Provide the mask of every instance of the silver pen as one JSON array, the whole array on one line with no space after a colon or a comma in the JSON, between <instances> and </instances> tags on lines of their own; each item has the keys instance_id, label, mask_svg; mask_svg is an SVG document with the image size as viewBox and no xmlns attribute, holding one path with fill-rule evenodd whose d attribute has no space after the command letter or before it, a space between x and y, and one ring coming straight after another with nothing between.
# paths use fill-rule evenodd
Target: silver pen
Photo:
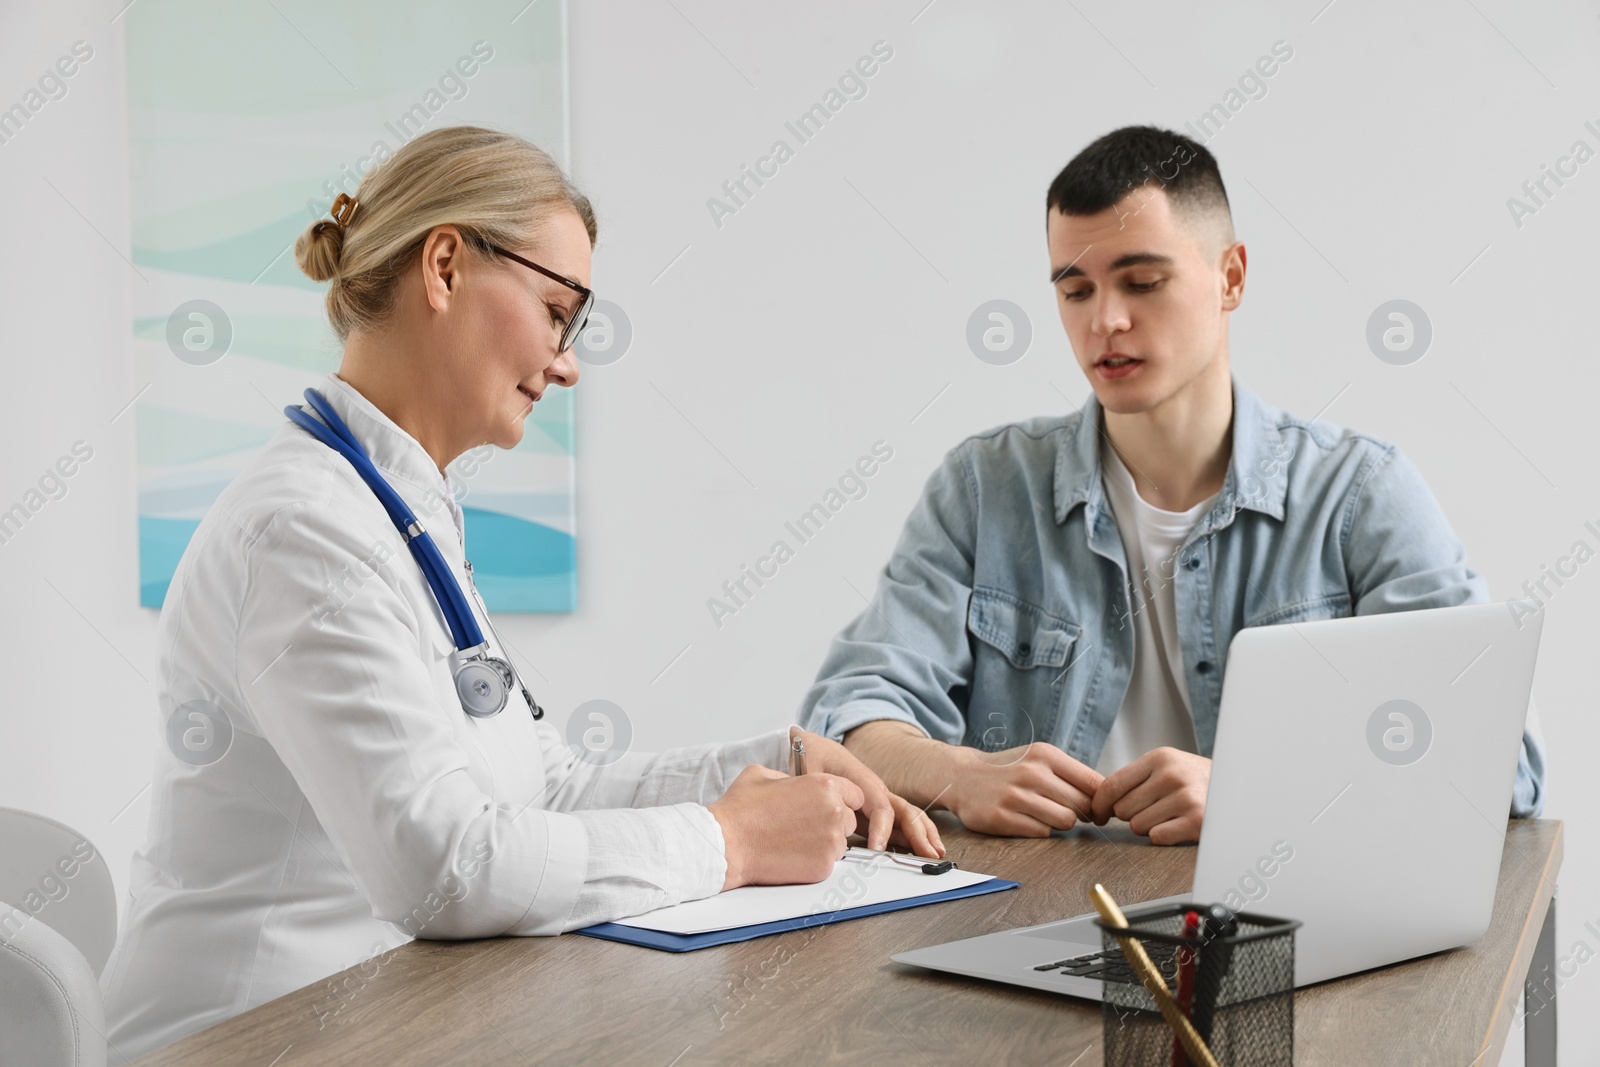
<instances>
[{"instance_id":1,"label":"silver pen","mask_svg":"<svg viewBox=\"0 0 1600 1067\"><path fill-rule=\"evenodd\" d=\"M790 775L796 777L805 775L805 747L803 738L795 737L791 739L790 758Z\"/></svg>"}]
</instances>

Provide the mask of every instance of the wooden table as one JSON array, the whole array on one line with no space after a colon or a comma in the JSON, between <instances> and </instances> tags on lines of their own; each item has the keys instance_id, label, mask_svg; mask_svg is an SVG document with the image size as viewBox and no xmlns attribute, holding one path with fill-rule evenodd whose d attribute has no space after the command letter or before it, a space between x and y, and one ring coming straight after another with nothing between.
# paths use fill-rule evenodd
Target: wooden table
<instances>
[{"instance_id":1,"label":"wooden table","mask_svg":"<svg viewBox=\"0 0 1600 1067\"><path fill-rule=\"evenodd\" d=\"M1072 998L901 966L888 960L894 951L1071 916L1088 910L1088 887L1099 880L1124 903L1188 891L1195 850L1108 840L1091 827L1043 840L994 839L972 834L941 812L940 833L962 866L1016 879L1023 888L682 954L673 954L573 935L452 942L422 941L280 998L137 1060L137 1066L428 1064L633 1063L678 1067L709 1063L1036 1064L1085 1067L1102 1063L1100 1006ZM1491 929L1473 946L1302 990L1296 994L1296 1063L1312 1065L1496 1065L1509 1036L1524 980L1548 987L1531 998L1527 1030L1530 1065L1554 1062L1553 890L1562 855L1562 823L1548 820L1510 823Z\"/></svg>"}]
</instances>

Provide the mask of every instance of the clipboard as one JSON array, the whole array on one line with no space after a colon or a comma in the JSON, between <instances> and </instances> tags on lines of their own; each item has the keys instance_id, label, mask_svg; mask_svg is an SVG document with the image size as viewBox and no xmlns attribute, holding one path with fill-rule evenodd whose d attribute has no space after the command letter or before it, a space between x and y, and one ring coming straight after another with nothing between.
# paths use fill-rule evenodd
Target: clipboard
<instances>
[{"instance_id":1,"label":"clipboard","mask_svg":"<svg viewBox=\"0 0 1600 1067\"><path fill-rule=\"evenodd\" d=\"M572 931L582 935L671 952L685 952L859 918L866 916L1018 888L1019 882L993 878L979 883L951 890L839 910L831 913L815 913L784 920L687 935L668 933L614 923L604 923Z\"/></svg>"}]
</instances>

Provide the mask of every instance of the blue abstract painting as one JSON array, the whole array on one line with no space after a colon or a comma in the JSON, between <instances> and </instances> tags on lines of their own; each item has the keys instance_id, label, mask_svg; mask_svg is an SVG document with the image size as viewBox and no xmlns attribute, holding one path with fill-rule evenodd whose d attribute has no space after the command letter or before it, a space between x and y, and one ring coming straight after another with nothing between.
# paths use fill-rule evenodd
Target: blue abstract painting
<instances>
[{"instance_id":1,"label":"blue abstract painting","mask_svg":"<svg viewBox=\"0 0 1600 1067\"><path fill-rule=\"evenodd\" d=\"M554 1L440 5L420 0L343 0L338 4L291 0L244 5L164 0L130 7L127 17L134 261L142 278L134 287L133 357L142 391L136 403L141 604L158 608L191 535L221 490L284 421L280 410L339 364L340 349L322 308L326 286L304 277L293 260L292 242L342 192L353 194L362 175L425 130L461 123L488 125L527 137L569 167L565 5ZM514 450L478 449L454 463L477 584L492 611L571 612L576 606L573 411L570 391L556 388L536 406L521 444Z\"/></svg>"}]
</instances>

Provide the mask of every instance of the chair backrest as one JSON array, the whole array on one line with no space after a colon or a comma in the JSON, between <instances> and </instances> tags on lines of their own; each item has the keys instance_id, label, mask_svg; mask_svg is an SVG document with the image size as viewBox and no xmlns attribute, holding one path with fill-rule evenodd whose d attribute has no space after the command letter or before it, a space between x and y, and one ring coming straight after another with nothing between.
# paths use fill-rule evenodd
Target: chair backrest
<instances>
[{"instance_id":1,"label":"chair backrest","mask_svg":"<svg viewBox=\"0 0 1600 1067\"><path fill-rule=\"evenodd\" d=\"M114 888L107 862L87 839L63 824L34 813L0 807L0 899L22 915L8 914L0 929L0 941L12 940L29 919L42 921L73 945L99 977L115 944L118 918Z\"/></svg>"},{"instance_id":2,"label":"chair backrest","mask_svg":"<svg viewBox=\"0 0 1600 1067\"><path fill-rule=\"evenodd\" d=\"M103 1001L93 969L75 945L44 922L8 904L0 903L0 1067L104 1067L108 1063Z\"/></svg>"}]
</instances>

